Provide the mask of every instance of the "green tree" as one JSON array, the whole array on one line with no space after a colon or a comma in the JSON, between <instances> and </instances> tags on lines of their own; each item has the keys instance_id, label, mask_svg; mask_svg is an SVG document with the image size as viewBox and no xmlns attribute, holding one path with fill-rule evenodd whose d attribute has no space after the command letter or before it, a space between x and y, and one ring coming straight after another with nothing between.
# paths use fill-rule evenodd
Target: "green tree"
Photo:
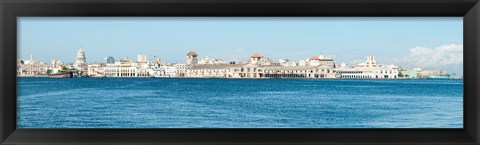
<instances>
[{"instance_id":1,"label":"green tree","mask_svg":"<svg viewBox=\"0 0 480 145\"><path fill-rule=\"evenodd\" d=\"M47 69L47 75L51 75L52 71L51 69Z\"/></svg>"}]
</instances>

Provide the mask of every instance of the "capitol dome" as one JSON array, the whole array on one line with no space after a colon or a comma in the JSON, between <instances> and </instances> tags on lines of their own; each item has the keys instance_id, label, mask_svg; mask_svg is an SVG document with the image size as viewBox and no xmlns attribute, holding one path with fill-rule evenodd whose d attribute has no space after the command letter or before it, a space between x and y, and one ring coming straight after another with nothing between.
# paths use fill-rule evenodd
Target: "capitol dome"
<instances>
[{"instance_id":1,"label":"capitol dome","mask_svg":"<svg viewBox=\"0 0 480 145\"><path fill-rule=\"evenodd\" d=\"M81 47L77 52L77 58L84 58L85 57L85 53L83 49Z\"/></svg>"},{"instance_id":2,"label":"capitol dome","mask_svg":"<svg viewBox=\"0 0 480 145\"><path fill-rule=\"evenodd\" d=\"M81 46L80 48L77 52L76 59L76 68L80 68L84 65L86 65L86 59L84 50L83 50Z\"/></svg>"}]
</instances>

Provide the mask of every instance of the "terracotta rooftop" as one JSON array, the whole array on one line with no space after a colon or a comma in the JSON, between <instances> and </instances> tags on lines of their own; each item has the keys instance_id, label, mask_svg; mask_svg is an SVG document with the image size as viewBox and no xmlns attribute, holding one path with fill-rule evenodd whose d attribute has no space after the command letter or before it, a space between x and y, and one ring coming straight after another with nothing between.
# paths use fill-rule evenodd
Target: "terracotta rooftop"
<instances>
[{"instance_id":1,"label":"terracotta rooftop","mask_svg":"<svg viewBox=\"0 0 480 145\"><path fill-rule=\"evenodd\" d=\"M196 57L198 56L197 53L196 53L192 51L191 50L188 54L187 52L187 56L191 56Z\"/></svg>"},{"instance_id":2,"label":"terracotta rooftop","mask_svg":"<svg viewBox=\"0 0 480 145\"><path fill-rule=\"evenodd\" d=\"M257 53L256 53L252 55L251 58L261 58L262 56Z\"/></svg>"},{"instance_id":3,"label":"terracotta rooftop","mask_svg":"<svg viewBox=\"0 0 480 145\"><path fill-rule=\"evenodd\" d=\"M318 60L320 59L316 56L312 56L311 58L310 56L310 60Z\"/></svg>"}]
</instances>

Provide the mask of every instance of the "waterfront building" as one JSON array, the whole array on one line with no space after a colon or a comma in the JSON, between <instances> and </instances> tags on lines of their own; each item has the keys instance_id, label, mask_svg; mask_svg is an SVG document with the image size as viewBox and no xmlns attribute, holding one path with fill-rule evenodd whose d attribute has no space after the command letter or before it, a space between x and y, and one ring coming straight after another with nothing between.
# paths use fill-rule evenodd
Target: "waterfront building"
<instances>
[{"instance_id":1,"label":"waterfront building","mask_svg":"<svg viewBox=\"0 0 480 145\"><path fill-rule=\"evenodd\" d=\"M198 64L198 57L197 59L198 54L192 51L188 52L190 53L187 53L186 65L194 65Z\"/></svg>"},{"instance_id":2,"label":"waterfront building","mask_svg":"<svg viewBox=\"0 0 480 145\"><path fill-rule=\"evenodd\" d=\"M32 64L36 63L35 57L32 55L30 55L30 57L28 60L24 60L24 64Z\"/></svg>"},{"instance_id":3,"label":"waterfront building","mask_svg":"<svg viewBox=\"0 0 480 145\"><path fill-rule=\"evenodd\" d=\"M250 59L247 63L234 64L214 65L197 65L187 69L186 77L199 77L234 78L335 78L335 73L334 68L328 67L328 65L308 66L282 66L281 63L272 63L269 59L265 58L259 54L253 54Z\"/></svg>"},{"instance_id":4,"label":"waterfront building","mask_svg":"<svg viewBox=\"0 0 480 145\"><path fill-rule=\"evenodd\" d=\"M45 63L36 61L33 55L31 55L29 60L27 61L25 61L17 60L17 75L22 76L38 76L47 75L47 67Z\"/></svg>"},{"instance_id":5,"label":"waterfront building","mask_svg":"<svg viewBox=\"0 0 480 145\"><path fill-rule=\"evenodd\" d=\"M375 60L374 56L368 56L366 61L355 65L353 68L337 68L336 70L338 77L342 78L369 79L394 79L398 78L399 70L398 72L398 67L393 65L387 65L377 64L376 60Z\"/></svg>"},{"instance_id":6,"label":"waterfront building","mask_svg":"<svg viewBox=\"0 0 480 145\"><path fill-rule=\"evenodd\" d=\"M126 60L122 60L118 61L113 64L106 64L105 69L105 76L108 77L147 77L149 76L148 71L148 69L143 67L137 63L127 59Z\"/></svg>"},{"instance_id":7,"label":"waterfront building","mask_svg":"<svg viewBox=\"0 0 480 145\"><path fill-rule=\"evenodd\" d=\"M244 64L239 66L234 67L232 77L237 78L259 78L263 77L263 70L259 64L260 63L260 59L256 61L248 64ZM255 59L256 59L256 55L255 54L250 58Z\"/></svg>"},{"instance_id":8,"label":"waterfront building","mask_svg":"<svg viewBox=\"0 0 480 145\"><path fill-rule=\"evenodd\" d=\"M160 67L161 65L160 63L154 62L147 70L149 76L154 77L164 77L164 69Z\"/></svg>"},{"instance_id":9,"label":"waterfront building","mask_svg":"<svg viewBox=\"0 0 480 145\"><path fill-rule=\"evenodd\" d=\"M106 57L104 59L104 63L107 64L114 64L115 63L115 59L111 56Z\"/></svg>"},{"instance_id":10,"label":"waterfront building","mask_svg":"<svg viewBox=\"0 0 480 145\"><path fill-rule=\"evenodd\" d=\"M104 77L105 75L105 64L89 64L88 67L87 75L91 77Z\"/></svg>"},{"instance_id":11,"label":"waterfront building","mask_svg":"<svg viewBox=\"0 0 480 145\"><path fill-rule=\"evenodd\" d=\"M185 76L188 77L197 77L218 78L259 78L261 73L261 69L257 69L263 64L267 64L268 59L264 59L261 55L257 54L253 54L250 59L243 62L239 64L229 64L207 65L197 65L187 68Z\"/></svg>"},{"instance_id":12,"label":"waterfront building","mask_svg":"<svg viewBox=\"0 0 480 145\"><path fill-rule=\"evenodd\" d=\"M174 66L176 70L176 74L174 74L178 77L185 77L186 71L189 66L188 66L185 64L177 63L172 66Z\"/></svg>"},{"instance_id":13,"label":"waterfront building","mask_svg":"<svg viewBox=\"0 0 480 145\"><path fill-rule=\"evenodd\" d=\"M238 77L234 77L233 72L233 70L237 68L246 64L221 64L219 65L198 65L189 67L186 71L185 76L185 77L198 78L198 77L203 78L240 78Z\"/></svg>"},{"instance_id":14,"label":"waterfront building","mask_svg":"<svg viewBox=\"0 0 480 145\"><path fill-rule=\"evenodd\" d=\"M82 47L79 47L81 48L77 51L76 58L75 66L74 67L79 70L84 70L88 67L87 66L86 60L85 53Z\"/></svg>"},{"instance_id":15,"label":"waterfront building","mask_svg":"<svg viewBox=\"0 0 480 145\"><path fill-rule=\"evenodd\" d=\"M428 78L429 76L440 75L446 75L447 73L446 71L442 70L422 70L421 73L422 78Z\"/></svg>"},{"instance_id":16,"label":"waterfront building","mask_svg":"<svg viewBox=\"0 0 480 145\"><path fill-rule=\"evenodd\" d=\"M378 64L374 56L368 56L366 60L351 67L344 63L336 64L334 60L327 58L322 55L318 56L312 56L305 60L301 60L298 64L287 59L281 59L276 62L272 61L268 58L256 53L250 56L250 58L238 63L234 62L230 63L219 59L211 59L206 56L204 59L197 59L198 54L192 51L187 54L186 64L176 63L161 62L159 57L155 56L151 64L147 59L146 55L137 55L137 61L126 59L121 59L117 61L112 57L105 57L105 63L95 63L87 65L83 48L80 48L77 53L77 62L64 64L59 60L55 59L49 64L36 61L32 54L28 60L17 59L17 76L38 76L59 73L59 69L64 67L82 76L87 75L93 77L179 77L202 78L313 78L342 78L365 79L387 79L408 78L447 78L446 71L440 70L423 70L419 68L409 69L408 68L400 69L394 65L388 65Z\"/></svg>"},{"instance_id":17,"label":"waterfront building","mask_svg":"<svg viewBox=\"0 0 480 145\"><path fill-rule=\"evenodd\" d=\"M164 65L160 67L164 70L164 77L177 77L176 73L177 71L176 67L174 66L170 66Z\"/></svg>"},{"instance_id":18,"label":"waterfront building","mask_svg":"<svg viewBox=\"0 0 480 145\"><path fill-rule=\"evenodd\" d=\"M332 68L324 66L298 66L282 67L275 66L271 67L263 67L264 73L263 77L272 78L336 78L336 72L334 68Z\"/></svg>"}]
</instances>

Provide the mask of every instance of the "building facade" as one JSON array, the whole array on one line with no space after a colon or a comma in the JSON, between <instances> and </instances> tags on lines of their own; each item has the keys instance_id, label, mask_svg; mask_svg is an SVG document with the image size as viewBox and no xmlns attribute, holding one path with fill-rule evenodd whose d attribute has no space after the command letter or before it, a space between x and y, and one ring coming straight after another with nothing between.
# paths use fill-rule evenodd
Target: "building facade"
<instances>
[{"instance_id":1,"label":"building facade","mask_svg":"<svg viewBox=\"0 0 480 145\"><path fill-rule=\"evenodd\" d=\"M146 68L141 67L139 64L130 60L122 60L115 62L115 64L106 64L106 65L104 69L105 73L105 77L149 77L148 69Z\"/></svg>"},{"instance_id":2,"label":"building facade","mask_svg":"<svg viewBox=\"0 0 480 145\"><path fill-rule=\"evenodd\" d=\"M192 51L188 52L190 53L187 53L186 65L194 65L198 64L198 57L197 59L198 54Z\"/></svg>"},{"instance_id":3,"label":"building facade","mask_svg":"<svg viewBox=\"0 0 480 145\"><path fill-rule=\"evenodd\" d=\"M337 67L336 72L339 78L360 79L396 79L398 78L399 70L397 66L391 65L386 66L388 65L377 64L376 60L375 60L374 56L368 56L366 61L355 65L353 68L338 68Z\"/></svg>"},{"instance_id":4,"label":"building facade","mask_svg":"<svg viewBox=\"0 0 480 145\"><path fill-rule=\"evenodd\" d=\"M86 70L87 68L87 64L86 60L85 53L82 47L77 51L76 58L75 66L74 67L78 70Z\"/></svg>"}]
</instances>

